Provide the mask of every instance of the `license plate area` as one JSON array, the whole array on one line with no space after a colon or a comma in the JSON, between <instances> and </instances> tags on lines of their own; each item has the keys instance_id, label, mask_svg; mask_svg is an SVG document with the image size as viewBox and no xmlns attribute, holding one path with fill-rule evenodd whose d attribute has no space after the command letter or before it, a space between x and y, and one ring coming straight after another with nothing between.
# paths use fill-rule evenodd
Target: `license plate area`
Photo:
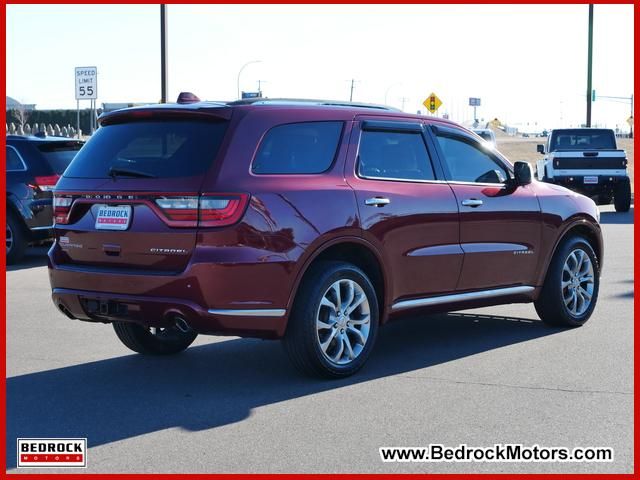
<instances>
[{"instance_id":1,"label":"license plate area","mask_svg":"<svg viewBox=\"0 0 640 480\"><path fill-rule=\"evenodd\" d=\"M598 184L598 176L585 176L584 179L584 184Z\"/></svg>"},{"instance_id":2,"label":"license plate area","mask_svg":"<svg viewBox=\"0 0 640 480\"><path fill-rule=\"evenodd\" d=\"M95 225L95 229L106 230L126 230L129 226L131 219L132 207L129 205L109 205L103 204L98 206Z\"/></svg>"}]
</instances>

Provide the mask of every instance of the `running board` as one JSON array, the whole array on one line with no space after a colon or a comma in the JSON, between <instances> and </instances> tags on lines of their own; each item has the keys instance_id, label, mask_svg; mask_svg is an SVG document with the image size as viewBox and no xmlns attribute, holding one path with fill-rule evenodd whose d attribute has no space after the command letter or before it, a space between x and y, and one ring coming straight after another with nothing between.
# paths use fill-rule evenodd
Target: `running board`
<instances>
[{"instance_id":1,"label":"running board","mask_svg":"<svg viewBox=\"0 0 640 480\"><path fill-rule=\"evenodd\" d=\"M519 286L512 287L478 291L447 295L400 301L393 304L391 310L396 311L412 308L468 301L497 297L504 296L522 294L531 292L536 288L532 286Z\"/></svg>"}]
</instances>

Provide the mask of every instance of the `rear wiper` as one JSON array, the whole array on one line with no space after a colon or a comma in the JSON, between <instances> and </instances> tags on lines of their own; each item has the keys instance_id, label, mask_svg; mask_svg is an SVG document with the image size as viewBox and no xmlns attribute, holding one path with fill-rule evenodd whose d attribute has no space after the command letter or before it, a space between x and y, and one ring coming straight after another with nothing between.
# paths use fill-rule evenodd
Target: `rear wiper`
<instances>
[{"instance_id":1,"label":"rear wiper","mask_svg":"<svg viewBox=\"0 0 640 480\"><path fill-rule=\"evenodd\" d=\"M119 176L124 176L140 178L155 178L155 175L148 173L131 169L125 168L111 167L109 170L109 174L114 180Z\"/></svg>"}]
</instances>

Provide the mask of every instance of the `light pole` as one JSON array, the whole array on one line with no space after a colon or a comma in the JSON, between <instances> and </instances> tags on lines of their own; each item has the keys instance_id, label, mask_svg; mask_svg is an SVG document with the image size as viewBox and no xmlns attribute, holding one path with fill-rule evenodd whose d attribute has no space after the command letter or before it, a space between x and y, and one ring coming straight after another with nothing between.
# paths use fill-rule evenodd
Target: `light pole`
<instances>
[{"instance_id":1,"label":"light pole","mask_svg":"<svg viewBox=\"0 0 640 480\"><path fill-rule=\"evenodd\" d=\"M586 127L591 127L592 109L592 62L593 40L593 11L594 7L593 4L589 4L588 25L588 50L587 93L586 97L587 102L586 117Z\"/></svg>"},{"instance_id":2,"label":"light pole","mask_svg":"<svg viewBox=\"0 0 640 480\"><path fill-rule=\"evenodd\" d=\"M161 103L166 103L168 95L168 58L166 45L167 41L167 29L166 6L165 4L160 4L160 29L161 39L160 43L161 55Z\"/></svg>"},{"instance_id":3,"label":"light pole","mask_svg":"<svg viewBox=\"0 0 640 480\"><path fill-rule=\"evenodd\" d=\"M241 98L240 89L240 79L242 71L250 64L261 63L261 60L254 60L246 63L241 67L238 73L237 78L237 98L239 99Z\"/></svg>"}]
</instances>

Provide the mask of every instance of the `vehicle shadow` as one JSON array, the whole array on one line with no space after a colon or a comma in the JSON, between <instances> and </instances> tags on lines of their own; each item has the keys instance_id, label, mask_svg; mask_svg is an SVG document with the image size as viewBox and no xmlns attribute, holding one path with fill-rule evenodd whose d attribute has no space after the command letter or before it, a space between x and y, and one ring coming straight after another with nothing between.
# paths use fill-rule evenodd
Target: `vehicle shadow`
<instances>
[{"instance_id":1,"label":"vehicle shadow","mask_svg":"<svg viewBox=\"0 0 640 480\"><path fill-rule=\"evenodd\" d=\"M6 390L7 406L7 469L16 467L16 437L86 437L91 447L175 427L196 431L214 428L244 420L254 408L388 376L410 372L521 342L532 341L564 330L547 327L542 322L524 319L455 313L406 319L383 328L374 352L364 369L351 378L327 381L302 377L291 367L278 342L249 339L235 339L194 347L172 358L131 355L7 378Z\"/></svg>"},{"instance_id":2,"label":"vehicle shadow","mask_svg":"<svg viewBox=\"0 0 640 480\"><path fill-rule=\"evenodd\" d=\"M28 248L24 257L16 264L6 266L6 271L14 271L39 267L47 265L47 254L49 247L47 246L42 246L40 247L32 247Z\"/></svg>"},{"instance_id":3,"label":"vehicle shadow","mask_svg":"<svg viewBox=\"0 0 640 480\"><path fill-rule=\"evenodd\" d=\"M620 212L611 211L601 212L601 216L600 221L601 224L634 224L634 209L633 205L628 212Z\"/></svg>"}]
</instances>

